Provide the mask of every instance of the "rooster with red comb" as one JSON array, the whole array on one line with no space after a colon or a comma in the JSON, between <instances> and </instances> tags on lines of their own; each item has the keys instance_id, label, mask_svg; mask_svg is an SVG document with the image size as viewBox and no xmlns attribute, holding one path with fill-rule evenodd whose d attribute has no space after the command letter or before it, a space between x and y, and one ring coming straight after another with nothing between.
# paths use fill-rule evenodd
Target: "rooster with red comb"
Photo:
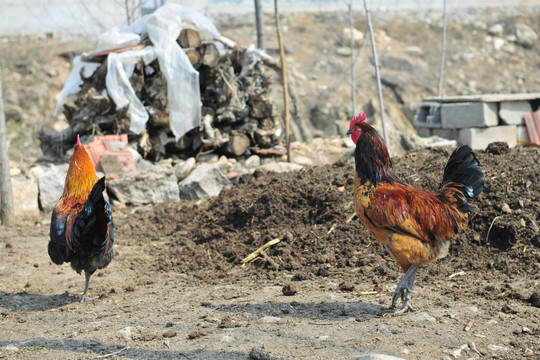
<instances>
[{"instance_id":1,"label":"rooster with red comb","mask_svg":"<svg viewBox=\"0 0 540 360\"><path fill-rule=\"evenodd\" d=\"M50 235L50 241L48 245L48 252L51 259L54 263L59 265L65 262L69 262L74 270L80 273L84 270L86 282L81 302L90 300L88 293L90 277L98 269L104 268L112 261L113 253L114 231L112 221L112 214L110 206L103 196L105 188L105 178L98 179L93 165L77 134L77 142L66 177L63 194L54 207L51 220Z\"/></svg>"},{"instance_id":2,"label":"rooster with red comb","mask_svg":"<svg viewBox=\"0 0 540 360\"><path fill-rule=\"evenodd\" d=\"M392 306L384 313L401 313L413 310L410 301L418 267L444 257L448 252L450 241L465 229L475 209L470 200L478 196L483 190L484 176L478 160L468 145L458 147L450 156L443 173L441 186L437 192L430 192L416 188L400 180L395 173L385 144L375 129L365 122L366 115L362 113L351 119L349 133L355 145L355 158L354 203L358 216L369 231L384 247L400 266L405 274L397 285L392 301ZM403 302L401 306L397 306L400 298Z\"/></svg>"}]
</instances>

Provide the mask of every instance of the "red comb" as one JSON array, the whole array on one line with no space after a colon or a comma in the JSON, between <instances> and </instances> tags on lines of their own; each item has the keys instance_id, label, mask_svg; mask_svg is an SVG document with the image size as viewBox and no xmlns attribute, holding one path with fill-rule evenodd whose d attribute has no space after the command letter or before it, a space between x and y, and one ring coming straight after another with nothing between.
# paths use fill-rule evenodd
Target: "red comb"
<instances>
[{"instance_id":1,"label":"red comb","mask_svg":"<svg viewBox=\"0 0 540 360\"><path fill-rule=\"evenodd\" d=\"M364 113L359 113L358 115L353 118L353 120L355 120L361 122L365 121L366 119L366 114Z\"/></svg>"},{"instance_id":2,"label":"red comb","mask_svg":"<svg viewBox=\"0 0 540 360\"><path fill-rule=\"evenodd\" d=\"M79 134L77 134L77 145L80 146L82 145L80 141Z\"/></svg>"}]
</instances>

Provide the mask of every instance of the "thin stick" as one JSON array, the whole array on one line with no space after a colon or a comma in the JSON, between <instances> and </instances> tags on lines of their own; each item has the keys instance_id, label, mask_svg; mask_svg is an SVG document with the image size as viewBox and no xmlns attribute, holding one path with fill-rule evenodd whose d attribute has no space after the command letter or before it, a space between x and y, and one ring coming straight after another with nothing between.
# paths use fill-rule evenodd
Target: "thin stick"
<instances>
[{"instance_id":1,"label":"thin stick","mask_svg":"<svg viewBox=\"0 0 540 360\"><path fill-rule=\"evenodd\" d=\"M465 275L465 272L464 271L460 271L455 273L454 273L448 276L448 279L450 279L457 276Z\"/></svg>"},{"instance_id":2,"label":"thin stick","mask_svg":"<svg viewBox=\"0 0 540 360\"><path fill-rule=\"evenodd\" d=\"M96 357L96 359L106 358L109 357L119 354L124 351L128 349L130 349L130 347L125 347L115 352L99 356Z\"/></svg>"},{"instance_id":3,"label":"thin stick","mask_svg":"<svg viewBox=\"0 0 540 360\"><path fill-rule=\"evenodd\" d=\"M267 243L262 246L246 257L242 260L242 263L248 263L258 257L261 252L274 245L280 242L284 237L283 235L281 238L276 238L267 242Z\"/></svg>"},{"instance_id":4,"label":"thin stick","mask_svg":"<svg viewBox=\"0 0 540 360\"><path fill-rule=\"evenodd\" d=\"M281 29L279 17L278 4L278 0L274 0L275 15L275 19L278 41L280 52L281 65L282 75L283 89L284 111L286 138L287 160L289 162L291 161L290 146L291 141L290 136L290 119L289 108L288 95L287 76L285 58L284 50L283 46Z\"/></svg>"},{"instance_id":5,"label":"thin stick","mask_svg":"<svg viewBox=\"0 0 540 360\"><path fill-rule=\"evenodd\" d=\"M370 34L371 46L374 60L374 64L376 77L379 103L384 141L388 148L389 144L387 133L386 130L385 116L381 82L379 70L379 66L376 48L373 29L370 12L367 5L367 1L365 0L363 1L367 19Z\"/></svg>"},{"instance_id":6,"label":"thin stick","mask_svg":"<svg viewBox=\"0 0 540 360\"><path fill-rule=\"evenodd\" d=\"M354 218L356 216L357 216L356 212L352 213L346 220L346 223L350 223Z\"/></svg>"},{"instance_id":7,"label":"thin stick","mask_svg":"<svg viewBox=\"0 0 540 360\"><path fill-rule=\"evenodd\" d=\"M441 47L440 64L440 68L438 88L438 97L442 96L443 78L444 72L445 54L446 42L447 20L446 4L446 0L443 0L443 23L442 38Z\"/></svg>"},{"instance_id":8,"label":"thin stick","mask_svg":"<svg viewBox=\"0 0 540 360\"><path fill-rule=\"evenodd\" d=\"M486 244L489 240L489 235L493 225L494 225L495 221L501 216L497 216L493 219L492 223L491 223L486 236Z\"/></svg>"},{"instance_id":9,"label":"thin stick","mask_svg":"<svg viewBox=\"0 0 540 360\"><path fill-rule=\"evenodd\" d=\"M352 110L353 116L357 116L356 92L356 74L355 65L356 61L355 52L355 42L353 34L354 28L354 23L352 11L352 0L347 3L348 12L348 16L350 36L351 60L351 90Z\"/></svg>"},{"instance_id":10,"label":"thin stick","mask_svg":"<svg viewBox=\"0 0 540 360\"><path fill-rule=\"evenodd\" d=\"M11 226L15 224L14 209L13 196L10 173L9 156L8 152L7 133L4 110L4 106L2 94L2 88L1 71L0 73L0 221L5 226Z\"/></svg>"}]
</instances>

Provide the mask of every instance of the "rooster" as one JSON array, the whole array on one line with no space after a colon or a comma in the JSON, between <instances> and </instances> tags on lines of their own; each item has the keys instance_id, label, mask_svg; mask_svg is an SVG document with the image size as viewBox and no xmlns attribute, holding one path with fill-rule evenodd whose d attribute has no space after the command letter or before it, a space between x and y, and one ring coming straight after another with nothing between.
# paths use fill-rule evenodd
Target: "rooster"
<instances>
[{"instance_id":1,"label":"rooster","mask_svg":"<svg viewBox=\"0 0 540 360\"><path fill-rule=\"evenodd\" d=\"M84 270L86 283L81 302L92 300L88 296L89 283L91 275L98 269L105 268L111 261L113 257L114 230L112 222L112 214L110 206L104 198L103 193L105 189L105 178L98 179L93 165L88 154L81 143L77 134L77 142L66 177L63 194L53 209L50 230L50 241L48 245L48 252L51 259L54 263L59 265L65 262L70 262L73 269L79 273Z\"/></svg>"},{"instance_id":2,"label":"rooster","mask_svg":"<svg viewBox=\"0 0 540 360\"><path fill-rule=\"evenodd\" d=\"M470 215L476 208L469 204L469 200L479 195L483 189L484 177L478 160L468 145L460 146L451 155L445 168L441 185L438 193L433 193L412 187L399 179L394 172L386 145L375 129L365 122L366 115L362 113L351 120L348 133L355 144L355 163L354 202L357 214L370 233L379 241L400 266L405 274L397 285L392 301L392 306L384 313L401 313L414 310L410 303L411 294L415 279L417 267L444 257L448 252L450 240L455 238L467 226ZM403 302L401 307L396 307L400 297Z\"/></svg>"}]
</instances>

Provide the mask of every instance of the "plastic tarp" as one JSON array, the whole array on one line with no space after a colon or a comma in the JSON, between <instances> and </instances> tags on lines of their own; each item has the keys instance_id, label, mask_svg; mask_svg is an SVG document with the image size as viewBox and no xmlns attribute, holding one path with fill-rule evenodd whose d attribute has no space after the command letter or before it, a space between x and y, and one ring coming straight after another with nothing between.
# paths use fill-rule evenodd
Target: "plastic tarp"
<instances>
[{"instance_id":1,"label":"plastic tarp","mask_svg":"<svg viewBox=\"0 0 540 360\"><path fill-rule=\"evenodd\" d=\"M119 108L129 105L128 112L130 119L130 130L137 134L143 131L148 120L148 113L130 85L129 80L137 61L142 58L145 63L150 62L157 57L160 65L160 69L167 81L167 87L169 107L169 122L170 128L178 141L185 133L201 124L201 108L199 82L199 74L192 66L187 56L176 41L181 31L185 28L191 28L198 31L203 41L212 39L220 36L218 31L209 19L197 11L171 2L160 8L150 15L145 16L129 26L122 26L116 27L104 33L100 38L98 51L116 48L135 43L138 36L147 33L154 46L139 50L128 51L121 53L110 53L108 57L106 85L108 93ZM68 96L77 92L82 84L79 73L81 68L89 69L93 66L93 70L90 74L97 68L96 64L82 62L79 57L78 62L68 79L61 94L55 113Z\"/></svg>"}]
</instances>

